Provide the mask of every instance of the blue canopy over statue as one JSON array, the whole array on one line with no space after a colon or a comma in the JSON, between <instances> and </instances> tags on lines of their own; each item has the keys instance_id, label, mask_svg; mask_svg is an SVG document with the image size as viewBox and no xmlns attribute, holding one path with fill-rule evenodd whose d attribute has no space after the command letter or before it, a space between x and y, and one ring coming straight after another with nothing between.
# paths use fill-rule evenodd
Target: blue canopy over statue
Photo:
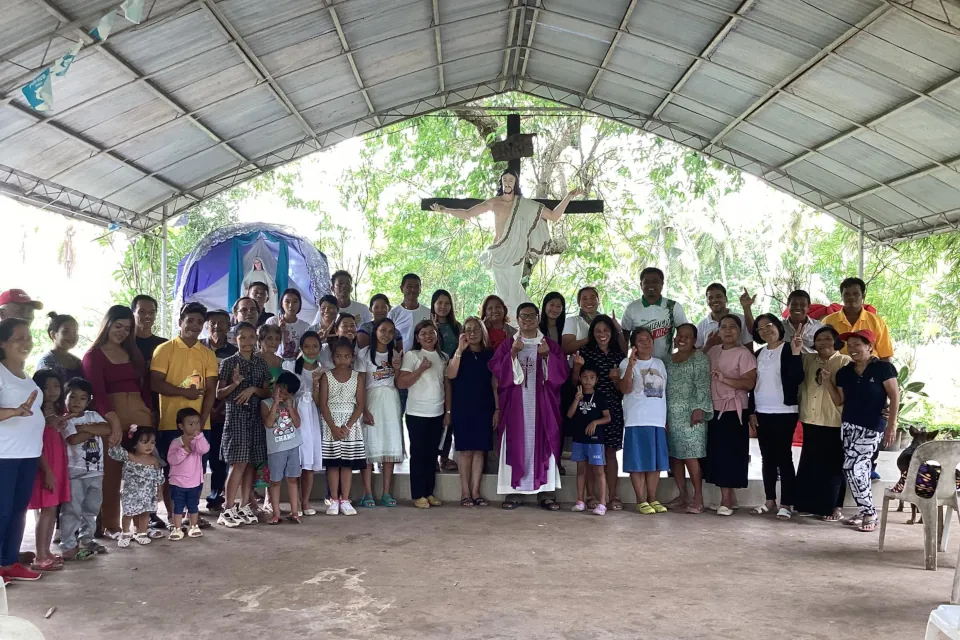
<instances>
[{"instance_id":1,"label":"blue canopy over statue","mask_svg":"<svg viewBox=\"0 0 960 640\"><path fill-rule=\"evenodd\" d=\"M262 282L269 288L270 295L266 311L276 314L280 295L286 288L295 288L300 292L303 303L299 318L312 322L317 310L317 299L330 292L329 270L326 257L314 247L312 243L283 226L263 223L245 223L227 226L211 232L178 265L175 287L175 301L178 308L188 302L198 301L211 309L221 308L230 310L237 298L242 297L252 282Z\"/></svg>"}]
</instances>

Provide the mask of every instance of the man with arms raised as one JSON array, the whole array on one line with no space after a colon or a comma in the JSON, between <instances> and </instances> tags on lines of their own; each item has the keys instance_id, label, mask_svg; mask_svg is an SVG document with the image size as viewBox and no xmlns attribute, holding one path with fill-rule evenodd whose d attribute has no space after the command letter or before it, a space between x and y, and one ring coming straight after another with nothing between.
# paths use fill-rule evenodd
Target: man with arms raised
<instances>
[{"instance_id":1,"label":"man with arms raised","mask_svg":"<svg viewBox=\"0 0 960 640\"><path fill-rule=\"evenodd\" d=\"M543 256L550 238L549 231L544 220L556 221L560 219L572 198L580 194L579 190L570 191L553 211L537 202L523 197L518 183L519 175L508 169L501 174L497 196L467 209L450 209L438 204L431 206L434 211L449 213L455 217L466 220L479 216L487 212L493 212L495 219L495 240L480 256L481 263L492 272L497 293L504 301L508 310L515 310L519 304L531 301L520 284L526 260Z\"/></svg>"}]
</instances>

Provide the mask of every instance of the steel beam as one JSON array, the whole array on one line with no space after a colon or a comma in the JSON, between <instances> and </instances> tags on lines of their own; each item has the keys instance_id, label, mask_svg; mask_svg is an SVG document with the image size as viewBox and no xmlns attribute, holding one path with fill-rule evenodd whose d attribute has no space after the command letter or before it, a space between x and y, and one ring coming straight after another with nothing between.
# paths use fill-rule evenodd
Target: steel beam
<instances>
[{"instance_id":1,"label":"steel beam","mask_svg":"<svg viewBox=\"0 0 960 640\"><path fill-rule=\"evenodd\" d=\"M378 126L381 126L381 122L373 105L355 62L354 57L346 38L335 7L327 0L322 0L323 4L327 7L341 43L342 48L346 56L358 86L370 112Z\"/></svg>"},{"instance_id":2,"label":"steel beam","mask_svg":"<svg viewBox=\"0 0 960 640\"><path fill-rule=\"evenodd\" d=\"M524 55L523 62L519 74L521 78L526 76L527 69L532 50L532 44L535 36L535 32L542 6L542 0L535 0L526 46L526 51ZM522 91L522 82L520 88Z\"/></svg>"},{"instance_id":3,"label":"steel beam","mask_svg":"<svg viewBox=\"0 0 960 640\"><path fill-rule=\"evenodd\" d=\"M438 64L438 81L441 94L445 92L445 76L443 62L443 57L441 40L439 7L438 4L439 0L432 0L433 20L432 24L434 32L435 45Z\"/></svg>"},{"instance_id":4,"label":"steel beam","mask_svg":"<svg viewBox=\"0 0 960 640\"><path fill-rule=\"evenodd\" d=\"M737 24L745 13L753 6L756 0L743 0L734 15L729 17L724 25L701 51L697 57L673 86L670 92L652 112L652 117L658 117L666 106L670 103L674 95L678 94L689 79L700 66L703 60L707 60ZM592 94L592 84L588 94Z\"/></svg>"},{"instance_id":5,"label":"steel beam","mask_svg":"<svg viewBox=\"0 0 960 640\"><path fill-rule=\"evenodd\" d=\"M630 0L619 25L595 74L586 92L586 96L592 96L596 86L602 74L605 70L618 44L621 37L624 33L628 33L627 26L637 4L637 0Z\"/></svg>"},{"instance_id":6,"label":"steel beam","mask_svg":"<svg viewBox=\"0 0 960 640\"><path fill-rule=\"evenodd\" d=\"M739 115L732 120L716 135L710 141L711 148L721 141L728 133L770 101L775 95L811 70L815 68L833 51L861 32L891 9L889 5L884 4L875 9L863 19L848 29L833 41L824 47L815 55L781 80Z\"/></svg>"},{"instance_id":7,"label":"steel beam","mask_svg":"<svg viewBox=\"0 0 960 640\"><path fill-rule=\"evenodd\" d=\"M500 87L499 91L502 92L505 90L508 80L508 73L511 52L518 11L519 0L512 0L511 9L511 15L509 19L506 38L504 48L504 58L501 73Z\"/></svg>"}]
</instances>

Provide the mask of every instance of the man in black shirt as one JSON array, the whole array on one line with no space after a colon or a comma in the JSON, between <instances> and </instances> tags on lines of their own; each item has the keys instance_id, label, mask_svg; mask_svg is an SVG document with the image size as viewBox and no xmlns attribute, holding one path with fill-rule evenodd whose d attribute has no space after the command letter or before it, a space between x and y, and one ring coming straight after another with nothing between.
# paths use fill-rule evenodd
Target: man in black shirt
<instances>
[{"instance_id":1,"label":"man in black shirt","mask_svg":"<svg viewBox=\"0 0 960 640\"><path fill-rule=\"evenodd\" d=\"M220 452L225 419L224 402L219 400L214 406L211 416L211 428L209 434L210 450L205 459L204 468L208 460L211 472L210 493L206 500L207 510L214 511L221 509L224 501L223 495L227 474L227 466L221 459ZM218 362L238 352L238 348L227 340L231 324L230 314L225 310L212 310L206 314L206 327L209 337L199 341L214 352Z\"/></svg>"},{"instance_id":2,"label":"man in black shirt","mask_svg":"<svg viewBox=\"0 0 960 640\"><path fill-rule=\"evenodd\" d=\"M145 367L143 380L145 385L149 385L149 371L152 358L156 348L168 340L152 333L155 322L158 308L158 302L151 296L144 294L139 294L132 299L131 306L134 315L135 327L135 342L143 357ZM153 511L150 515L150 528L161 531L165 531L167 527L166 523ZM152 393L153 403L154 425L159 425L159 397L157 393Z\"/></svg>"}]
</instances>

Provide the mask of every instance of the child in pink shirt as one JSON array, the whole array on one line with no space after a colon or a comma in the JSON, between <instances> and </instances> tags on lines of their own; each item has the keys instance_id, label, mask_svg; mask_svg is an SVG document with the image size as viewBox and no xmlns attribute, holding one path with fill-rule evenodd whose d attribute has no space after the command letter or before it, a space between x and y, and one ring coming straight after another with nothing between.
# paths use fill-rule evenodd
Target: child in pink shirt
<instances>
[{"instance_id":1,"label":"child in pink shirt","mask_svg":"<svg viewBox=\"0 0 960 640\"><path fill-rule=\"evenodd\" d=\"M169 476L170 494L173 505L173 527L168 539L172 541L182 540L184 536L182 525L184 511L188 511L190 524L187 536L200 538L203 534L198 524L199 516L199 503L203 482L203 469L202 458L209 451L210 447L202 432L202 424L200 415L194 408L184 408L177 413L177 425L183 435L172 442L168 450L167 459L170 469Z\"/></svg>"}]
</instances>

